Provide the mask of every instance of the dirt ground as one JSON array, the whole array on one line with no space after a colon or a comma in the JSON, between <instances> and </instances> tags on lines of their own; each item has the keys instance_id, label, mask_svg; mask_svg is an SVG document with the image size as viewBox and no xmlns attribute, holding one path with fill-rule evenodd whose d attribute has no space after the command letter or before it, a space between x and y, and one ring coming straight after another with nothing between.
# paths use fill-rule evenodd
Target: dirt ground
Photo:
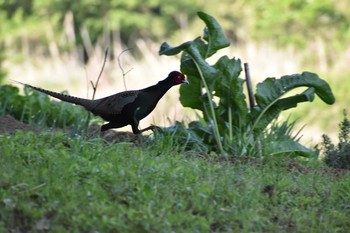
<instances>
[{"instance_id":1,"label":"dirt ground","mask_svg":"<svg viewBox=\"0 0 350 233\"><path fill-rule=\"evenodd\" d=\"M6 116L0 116L0 134L9 133L7 134L12 134L16 132L18 130L27 131L34 130L28 125L23 123L16 120L16 119L9 115L4 115Z\"/></svg>"}]
</instances>

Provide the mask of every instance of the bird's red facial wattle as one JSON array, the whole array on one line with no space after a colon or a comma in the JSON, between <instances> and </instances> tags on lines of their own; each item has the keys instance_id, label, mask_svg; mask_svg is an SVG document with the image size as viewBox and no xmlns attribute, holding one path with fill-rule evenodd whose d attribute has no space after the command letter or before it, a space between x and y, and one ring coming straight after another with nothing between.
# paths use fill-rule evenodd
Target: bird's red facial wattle
<instances>
[{"instance_id":1,"label":"bird's red facial wattle","mask_svg":"<svg viewBox=\"0 0 350 233\"><path fill-rule=\"evenodd\" d=\"M186 79L185 75L179 72L176 72L174 75L175 84L177 85L182 84L189 84L188 80Z\"/></svg>"}]
</instances>

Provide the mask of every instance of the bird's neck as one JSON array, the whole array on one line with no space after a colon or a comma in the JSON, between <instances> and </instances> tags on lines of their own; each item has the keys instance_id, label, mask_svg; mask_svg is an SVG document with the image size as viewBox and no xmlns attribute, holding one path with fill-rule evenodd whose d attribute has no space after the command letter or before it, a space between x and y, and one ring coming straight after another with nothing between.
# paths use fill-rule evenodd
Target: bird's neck
<instances>
[{"instance_id":1,"label":"bird's neck","mask_svg":"<svg viewBox=\"0 0 350 233\"><path fill-rule=\"evenodd\" d=\"M155 95L159 96L160 99L173 85L170 83L164 80L163 80L161 81L160 81L156 84L145 89L146 92L150 92L154 94Z\"/></svg>"},{"instance_id":2,"label":"bird's neck","mask_svg":"<svg viewBox=\"0 0 350 233\"><path fill-rule=\"evenodd\" d=\"M172 83L165 79L165 80L160 81L155 85L154 86L158 87L160 89L164 89L169 90L173 85Z\"/></svg>"}]
</instances>

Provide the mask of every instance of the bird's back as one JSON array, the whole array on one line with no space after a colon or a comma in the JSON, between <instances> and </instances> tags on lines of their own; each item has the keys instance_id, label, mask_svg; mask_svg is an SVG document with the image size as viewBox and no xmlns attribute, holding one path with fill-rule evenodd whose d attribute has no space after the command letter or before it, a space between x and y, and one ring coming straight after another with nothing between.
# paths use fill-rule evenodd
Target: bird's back
<instances>
[{"instance_id":1,"label":"bird's back","mask_svg":"<svg viewBox=\"0 0 350 233\"><path fill-rule=\"evenodd\" d=\"M126 106L133 103L137 97L140 91L125 91L116 94L99 99L95 100L93 105L91 105L91 108L87 109L96 115L100 116L106 120L111 121L116 118L114 117L123 113L125 106Z\"/></svg>"}]
</instances>

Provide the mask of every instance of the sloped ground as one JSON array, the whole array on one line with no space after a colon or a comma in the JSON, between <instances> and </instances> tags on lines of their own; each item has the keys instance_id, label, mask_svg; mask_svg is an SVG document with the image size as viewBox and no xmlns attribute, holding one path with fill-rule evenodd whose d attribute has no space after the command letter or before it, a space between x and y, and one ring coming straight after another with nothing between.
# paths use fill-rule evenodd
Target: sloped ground
<instances>
[{"instance_id":1,"label":"sloped ground","mask_svg":"<svg viewBox=\"0 0 350 233\"><path fill-rule=\"evenodd\" d=\"M108 142L120 143L121 142L129 142L137 144L146 137L139 135L135 135L130 132L119 132L112 130L107 131L102 133L100 131L100 126L95 124L90 127L87 137L90 138L94 138L100 136ZM14 134L18 130L24 131L24 132L28 131L32 131L38 133L43 130L58 131L64 131L61 129L50 129L36 128L33 126L24 123L17 120L13 117L9 115L0 116L0 134Z\"/></svg>"},{"instance_id":2,"label":"sloped ground","mask_svg":"<svg viewBox=\"0 0 350 233\"><path fill-rule=\"evenodd\" d=\"M101 134L99 125L92 125L85 139L66 141L68 137L57 134L49 135L40 133L44 131L63 131L59 129L37 128L20 122L10 116L0 116L0 122L0 208L0 232L146 232L229 232L236 231L259 232L322 232L326 229L330 232L348 232L349 201L349 171L328 168L320 163L315 164L299 162L290 158L271 157L265 160L248 157L237 157L231 161L214 158L204 152L178 153L161 141L162 147L144 147L124 145L145 139L127 132L119 132L111 130ZM17 130L37 132L38 138L33 137L33 133L16 136L1 136L3 133L12 134ZM94 138L102 136L108 145ZM119 144L113 142L124 142Z\"/></svg>"},{"instance_id":3,"label":"sloped ground","mask_svg":"<svg viewBox=\"0 0 350 233\"><path fill-rule=\"evenodd\" d=\"M9 115L4 115L6 116L0 116L0 134L9 133L7 134L12 134L16 132L17 130L28 131L35 131L35 129L29 125L16 120L16 119Z\"/></svg>"},{"instance_id":4,"label":"sloped ground","mask_svg":"<svg viewBox=\"0 0 350 233\"><path fill-rule=\"evenodd\" d=\"M105 132L100 132L100 125L94 124L90 126L87 136L88 139L92 139L101 136L106 142L113 143L133 143L139 146L147 140L147 136L140 135L136 135L130 132L120 132L112 130L109 130ZM52 131L63 131L62 129L36 128L33 126L24 123L17 120L13 117L9 115L0 116L0 135L5 133L10 134L14 134L18 130L25 131L23 132L32 131L39 134L42 130ZM289 172L295 170L301 173L306 174L311 172L315 172L315 169L301 164L293 159L286 158L284 161L286 168ZM338 176L346 175L349 173L347 170L332 168L325 169L323 168L321 172L323 172L326 174ZM230 161L234 163L238 162L243 163L250 163L254 164L259 163L256 158L248 157L234 157ZM218 162L224 159L210 159L210 156L204 152L198 153L198 157L212 161ZM68 134L70 133L66 132Z\"/></svg>"}]
</instances>

